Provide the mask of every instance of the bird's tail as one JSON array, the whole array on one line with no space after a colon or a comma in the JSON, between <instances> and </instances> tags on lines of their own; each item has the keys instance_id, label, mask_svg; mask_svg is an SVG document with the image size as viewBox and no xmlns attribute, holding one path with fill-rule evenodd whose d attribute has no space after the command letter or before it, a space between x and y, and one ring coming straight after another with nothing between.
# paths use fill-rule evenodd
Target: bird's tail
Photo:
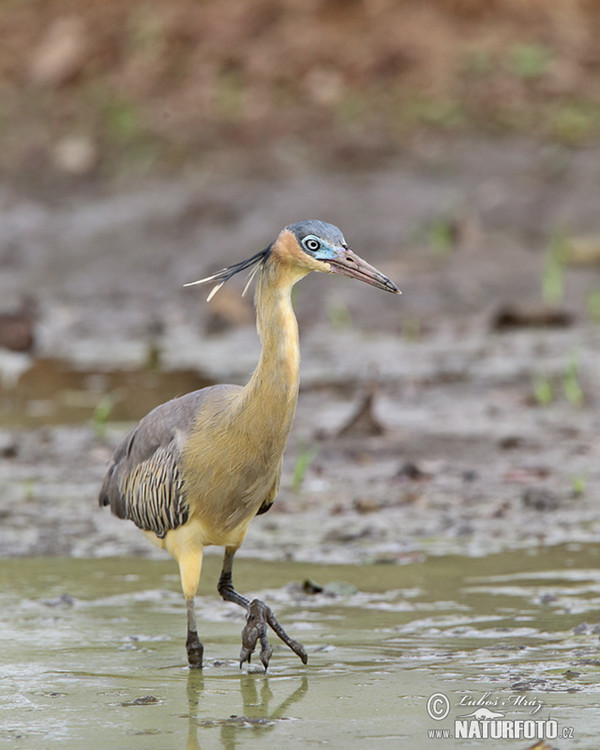
<instances>
[{"instance_id":1,"label":"bird's tail","mask_svg":"<svg viewBox=\"0 0 600 750\"><path fill-rule=\"evenodd\" d=\"M242 296L245 294L258 270L262 267L268 258L271 251L272 245L268 247L245 260L227 267L208 277L192 282L187 283L183 286L189 286L213 282L217 282L207 297L207 301L210 301L220 288L231 278L238 273L249 268L251 269Z\"/></svg>"}]
</instances>

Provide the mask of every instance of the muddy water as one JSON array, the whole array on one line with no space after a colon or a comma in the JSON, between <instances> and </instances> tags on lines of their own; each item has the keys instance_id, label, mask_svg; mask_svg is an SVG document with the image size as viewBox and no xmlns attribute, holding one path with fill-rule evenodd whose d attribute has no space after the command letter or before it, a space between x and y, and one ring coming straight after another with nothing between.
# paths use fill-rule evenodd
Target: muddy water
<instances>
[{"instance_id":1,"label":"muddy water","mask_svg":"<svg viewBox=\"0 0 600 750\"><path fill-rule=\"evenodd\" d=\"M432 739L428 731L453 730L455 718L484 705L509 720L556 720L561 735L552 745L561 748L596 748L600 729L600 655L594 626L600 606L599 550L594 546L570 545L544 550L514 552L484 557L433 557L403 566L316 566L239 559L236 573L238 589L267 598L291 633L303 641L309 653L308 667L273 640L275 650L268 676L256 664L240 671L236 662L243 614L233 605L220 601L214 591L220 559L208 556L197 605L207 665L202 672L189 672L184 661L185 612L172 562L130 558L86 560L58 559L8 559L0 562L1 595L0 746L17 748L175 748L302 747L306 746L399 748L530 747L531 740ZM443 721L428 717L426 701L435 692L447 696L451 711ZM308 578L324 586L323 593L305 594L300 583Z\"/></svg>"},{"instance_id":2,"label":"muddy water","mask_svg":"<svg viewBox=\"0 0 600 750\"><path fill-rule=\"evenodd\" d=\"M184 393L211 385L213 381L194 370L176 370L162 371L152 362L152 350L145 367L141 369L93 369L73 366L67 362L52 358L37 358L12 387L4 387L0 383L0 416L3 426L15 427L78 423L93 419L101 411L113 421L131 421L139 419L157 404Z\"/></svg>"}]
</instances>

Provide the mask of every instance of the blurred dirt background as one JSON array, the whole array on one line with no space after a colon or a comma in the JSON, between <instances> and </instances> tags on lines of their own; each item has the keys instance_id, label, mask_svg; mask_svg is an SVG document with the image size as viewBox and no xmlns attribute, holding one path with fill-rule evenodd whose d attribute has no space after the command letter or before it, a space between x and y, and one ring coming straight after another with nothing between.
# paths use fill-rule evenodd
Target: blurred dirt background
<instances>
[{"instance_id":1,"label":"blurred dirt background","mask_svg":"<svg viewBox=\"0 0 600 750\"><path fill-rule=\"evenodd\" d=\"M272 510L253 524L243 551L263 557L321 560L402 562L423 554L459 551L483 554L497 548L598 538L600 287L600 4L594 0L430 0L426 2L371 0L117 2L113 0L5 0L0 11L0 454L0 555L155 553L133 528L96 509L96 493L112 449L134 420L168 397L217 381L245 382L259 355L252 308L234 282L206 306L201 289L182 289L182 284L257 251L290 222L313 216L339 224L353 248L392 277L405 292L397 299L347 280L307 278L295 295L303 346L302 390L279 499Z\"/></svg>"},{"instance_id":2,"label":"blurred dirt background","mask_svg":"<svg viewBox=\"0 0 600 750\"><path fill-rule=\"evenodd\" d=\"M490 0L366 1L354 0L259 0L250 3L237 0L120 3L116 0L8 0L0 16L0 92L2 100L2 170L55 188L56 175L72 172L135 176L163 169L171 171L203 165L239 174L241 169L272 171L297 164L349 168L382 164L400 151L410 151L426 131L533 134L576 145L598 135L600 128L600 5L594 0Z\"/></svg>"}]
</instances>

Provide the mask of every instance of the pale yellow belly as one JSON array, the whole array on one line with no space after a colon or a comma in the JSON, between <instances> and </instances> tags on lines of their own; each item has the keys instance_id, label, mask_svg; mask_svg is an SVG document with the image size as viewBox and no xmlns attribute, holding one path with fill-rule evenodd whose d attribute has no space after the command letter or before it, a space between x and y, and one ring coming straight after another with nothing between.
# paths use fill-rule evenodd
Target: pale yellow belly
<instances>
[{"instance_id":1,"label":"pale yellow belly","mask_svg":"<svg viewBox=\"0 0 600 750\"><path fill-rule=\"evenodd\" d=\"M188 522L176 529L169 531L164 538L158 538L152 531L143 531L145 536L156 545L168 551L175 559L179 559L184 550L188 553L194 553L194 551L201 551L203 547L212 545L221 546L239 546L245 537L251 518L246 520L241 524L228 531L218 530L210 527L200 519L193 516Z\"/></svg>"},{"instance_id":2,"label":"pale yellow belly","mask_svg":"<svg viewBox=\"0 0 600 750\"><path fill-rule=\"evenodd\" d=\"M169 531L163 539L159 539L153 532L144 531L145 536L155 544L169 552L172 556L178 562L183 592L186 599L193 597L197 590L201 573L204 547L210 545L216 545L232 547L236 548L240 546L248 528L249 522L232 530L227 535L216 535L213 530L207 528L196 518L192 518L185 524L174 530Z\"/></svg>"}]
</instances>

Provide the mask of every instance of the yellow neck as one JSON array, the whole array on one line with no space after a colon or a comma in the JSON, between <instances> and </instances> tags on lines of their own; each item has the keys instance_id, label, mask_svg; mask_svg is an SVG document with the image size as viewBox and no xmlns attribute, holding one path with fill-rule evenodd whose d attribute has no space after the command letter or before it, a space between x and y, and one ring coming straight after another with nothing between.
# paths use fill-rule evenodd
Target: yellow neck
<instances>
[{"instance_id":1,"label":"yellow neck","mask_svg":"<svg viewBox=\"0 0 600 750\"><path fill-rule=\"evenodd\" d=\"M256 297L257 325L262 344L260 360L247 385L241 389L230 388L213 390L201 409L195 430L186 444L186 468L185 481L194 516L203 524L205 543L239 545L249 522L261 505L274 499L278 488L282 459L296 409L299 375L299 352L298 329L291 302L291 292L293 284L312 269L288 260L278 240L259 273Z\"/></svg>"},{"instance_id":2,"label":"yellow neck","mask_svg":"<svg viewBox=\"0 0 600 750\"><path fill-rule=\"evenodd\" d=\"M299 346L298 328L291 301L291 291L293 286L307 271L280 264L276 259L269 259L260 273L256 292L257 328L262 344L262 349L259 362L250 380L240 394L240 406L247 411L248 424L252 423L257 435L262 436L269 451L283 451L293 421L298 395L300 353Z\"/></svg>"}]
</instances>

